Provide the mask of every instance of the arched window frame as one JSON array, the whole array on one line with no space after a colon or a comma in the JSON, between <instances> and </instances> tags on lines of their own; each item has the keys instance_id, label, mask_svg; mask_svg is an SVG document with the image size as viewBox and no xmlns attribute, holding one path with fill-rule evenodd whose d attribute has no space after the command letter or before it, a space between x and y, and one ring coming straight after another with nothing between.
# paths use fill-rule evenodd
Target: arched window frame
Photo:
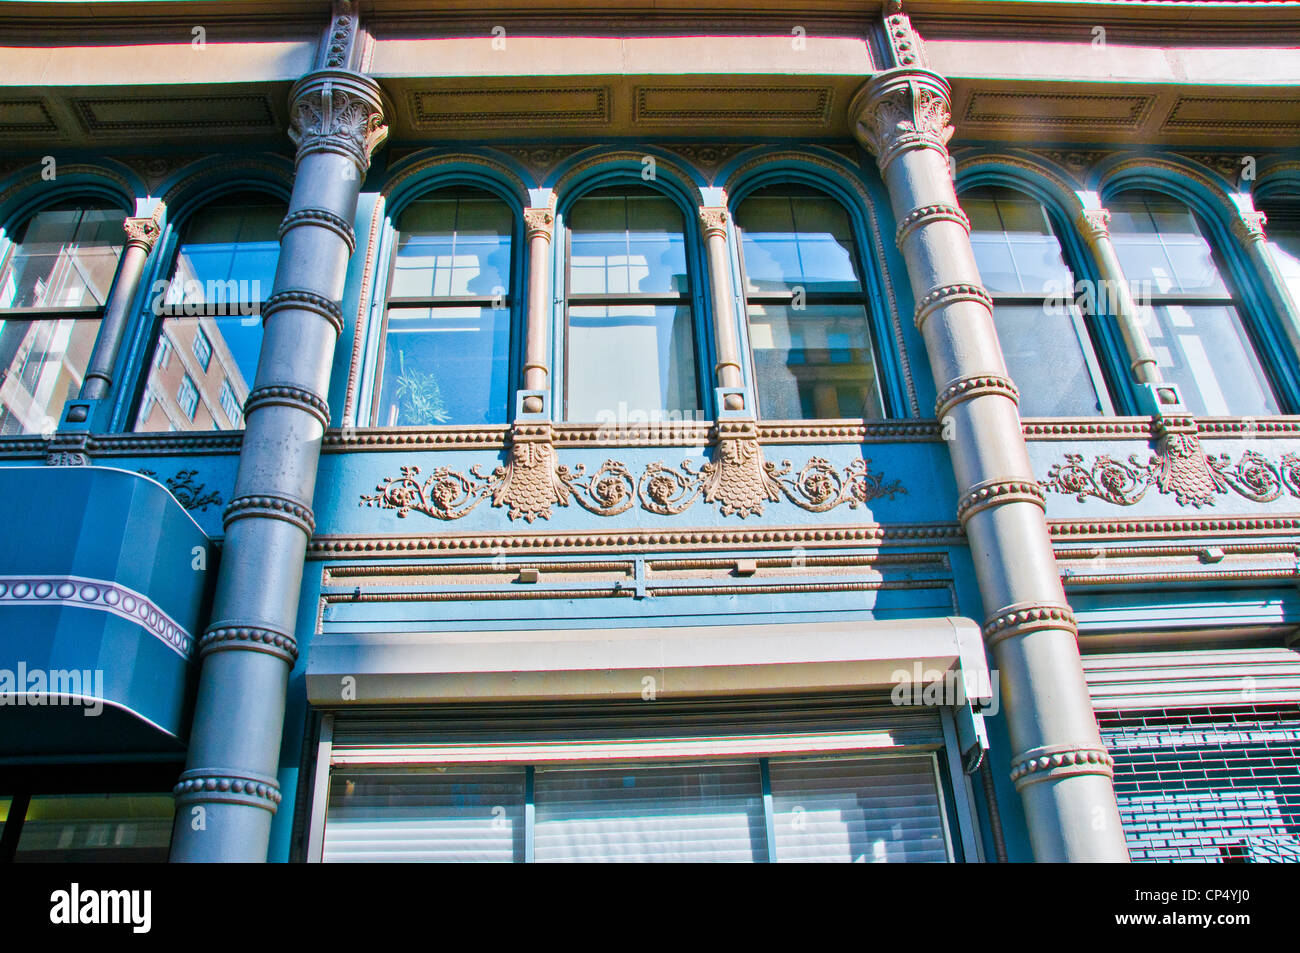
<instances>
[{"instance_id":1,"label":"arched window frame","mask_svg":"<svg viewBox=\"0 0 1300 953\"><path fill-rule=\"evenodd\" d=\"M656 167L656 175L650 179L643 178L644 165L639 160L634 164L629 161L613 161L564 184L557 201L553 284L556 307L552 329L552 394L557 420L568 420L567 403L569 375L570 243L569 214L574 204L592 192L609 188L647 189L667 197L682 213L689 293L687 297L692 309L697 383L701 413L709 420L717 413L714 399L716 348L713 335L707 264L699 218L699 199L686 184L680 181L660 162ZM573 420L574 423L594 423L598 421Z\"/></svg>"},{"instance_id":2,"label":"arched window frame","mask_svg":"<svg viewBox=\"0 0 1300 953\"><path fill-rule=\"evenodd\" d=\"M732 222L743 201L755 192L768 187L803 186L820 191L839 203L848 216L858 254L858 265L862 279L862 292L886 420L910 417L910 402L902 368L903 355L899 353L891 327L881 271L887 265L868 252L872 248L864 206L865 192L847 186L835 177L797 163L773 162L760 167L729 187L730 214ZM748 298L740 230L738 226L729 235L735 266L733 276L742 342L745 379L758 405L757 380L748 316ZM764 419L761 405L756 408L760 419Z\"/></svg>"},{"instance_id":3,"label":"arched window frame","mask_svg":"<svg viewBox=\"0 0 1300 953\"><path fill-rule=\"evenodd\" d=\"M1107 308L1111 295L1095 294L1091 298L1097 311L1087 315L1073 303L1077 299L1076 288L1068 288L1064 302L1078 335L1085 364L1101 407L1101 416L1137 413L1138 404L1128 356L1113 314ZM963 195L973 190L986 187L1003 188L1019 193L1039 203L1045 211L1062 251L1062 256L1076 283L1087 282L1094 288L1098 287L1101 270L1078 230L1077 219L1081 207L1075 198L1074 214L1067 213L1067 199L1049 184L1030 174L1003 166L993 156L958 171L956 186L959 204ZM1046 296L1017 295L989 292L993 295L995 320L998 303L1047 302Z\"/></svg>"},{"instance_id":4,"label":"arched window frame","mask_svg":"<svg viewBox=\"0 0 1300 953\"><path fill-rule=\"evenodd\" d=\"M413 176L393 189L382 212L384 219L378 241L375 288L365 326L357 328L354 333L365 336L363 345L365 355L357 388L357 422L363 426L384 426L377 422L378 403L377 396L382 385L384 336L387 320L399 232L397 224L403 212L417 201L434 197L441 191L461 189L477 190L490 194L504 203L511 217L511 259L505 299L510 325L509 368L507 375L505 422L512 423L516 409L514 396L520 382L524 345L524 312L527 298L526 287L527 250L524 239L522 205L516 190L489 173L469 167L456 166L430 174ZM458 427L463 425L426 424L401 429L432 429L442 426Z\"/></svg>"},{"instance_id":5,"label":"arched window frame","mask_svg":"<svg viewBox=\"0 0 1300 953\"><path fill-rule=\"evenodd\" d=\"M136 331L119 360L119 380L134 380L134 387L123 387L113 414L114 430L132 431L145 396L164 323L171 314L155 312L154 301L160 287L170 284L176 265L176 258L188 226L193 217L208 207L231 195L263 194L288 206L291 191L289 182L269 176L250 176L237 179L212 179L170 204L167 219L150 255L136 298ZM262 288L264 302L272 293L272 288ZM243 430L237 430L208 432L237 433Z\"/></svg>"},{"instance_id":6,"label":"arched window frame","mask_svg":"<svg viewBox=\"0 0 1300 953\"><path fill-rule=\"evenodd\" d=\"M1191 173L1170 163L1162 165L1126 162L1103 170L1099 190L1103 207L1108 207L1116 197L1131 191L1148 191L1164 195L1186 205L1200 223L1247 336L1265 373L1266 380L1280 406L1279 413L1285 414L1300 406L1300 377L1295 366L1296 359L1263 290L1231 225L1236 207L1226 192L1216 191L1212 181L1197 182Z\"/></svg>"},{"instance_id":7,"label":"arched window frame","mask_svg":"<svg viewBox=\"0 0 1300 953\"><path fill-rule=\"evenodd\" d=\"M1255 180L1252 195L1254 206L1257 210L1267 213L1269 204L1280 201L1300 205L1300 163L1288 163L1284 168L1273 170L1267 170ZM1265 235L1270 244L1270 254L1274 254L1274 264L1281 269L1272 245L1272 234L1276 227L1271 219L1265 226ZM1300 287L1292 288L1288 285L1294 305L1300 310ZM1261 275L1256 275L1257 280L1263 281L1268 279Z\"/></svg>"},{"instance_id":8,"label":"arched window frame","mask_svg":"<svg viewBox=\"0 0 1300 953\"><path fill-rule=\"evenodd\" d=\"M26 228L33 217L47 209L74 202L92 202L120 210L125 218L131 215L132 201L117 184L85 172L75 172L63 177L58 187L51 189L49 182L38 176L39 185L29 184L27 188L16 187L17 199L3 219L3 228L0 232L0 267L8 261L16 245L15 236ZM104 304L63 308L15 309L0 313L0 319L35 322L70 318L81 321L102 321L107 301L117 280L117 270L120 266L120 250L112 279L104 292ZM54 421L61 415L63 407L51 405L48 409ZM120 244L125 247L126 235L123 231ZM96 343L100 333L96 330Z\"/></svg>"}]
</instances>

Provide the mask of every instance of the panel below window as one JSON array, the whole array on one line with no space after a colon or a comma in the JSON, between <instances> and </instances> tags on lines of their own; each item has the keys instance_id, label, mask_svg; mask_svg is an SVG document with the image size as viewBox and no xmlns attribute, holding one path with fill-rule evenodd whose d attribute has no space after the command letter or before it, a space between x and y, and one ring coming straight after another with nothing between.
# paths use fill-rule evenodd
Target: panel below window
<instances>
[{"instance_id":1,"label":"panel below window","mask_svg":"<svg viewBox=\"0 0 1300 953\"><path fill-rule=\"evenodd\" d=\"M99 319L54 319L50 320L0 320L0 435L51 433L56 429L65 402L79 393L99 328Z\"/></svg>"},{"instance_id":2,"label":"panel below window","mask_svg":"<svg viewBox=\"0 0 1300 953\"><path fill-rule=\"evenodd\" d=\"M749 307L749 331L755 366L760 411L765 419L883 418L883 402L870 339L865 307L854 304L829 304L804 306L756 304Z\"/></svg>"},{"instance_id":3,"label":"panel below window","mask_svg":"<svg viewBox=\"0 0 1300 953\"><path fill-rule=\"evenodd\" d=\"M510 313L508 309L467 306L391 308L387 320L382 374L376 418L377 426L417 426L499 424L506 421L508 396Z\"/></svg>"}]
</instances>

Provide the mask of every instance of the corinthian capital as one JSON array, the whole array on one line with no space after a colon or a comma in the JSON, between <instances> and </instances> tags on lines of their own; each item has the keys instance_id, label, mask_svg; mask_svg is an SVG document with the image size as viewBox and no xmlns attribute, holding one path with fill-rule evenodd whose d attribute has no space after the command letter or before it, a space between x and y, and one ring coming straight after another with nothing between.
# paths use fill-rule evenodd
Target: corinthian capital
<instances>
[{"instance_id":1,"label":"corinthian capital","mask_svg":"<svg viewBox=\"0 0 1300 953\"><path fill-rule=\"evenodd\" d=\"M555 219L554 211L549 206L525 208L523 213L527 240L537 237L544 237L549 241L552 237Z\"/></svg>"},{"instance_id":2,"label":"corinthian capital","mask_svg":"<svg viewBox=\"0 0 1300 953\"><path fill-rule=\"evenodd\" d=\"M1240 242L1247 243L1254 240L1264 240L1266 236L1265 227L1268 217L1262 212L1243 212L1239 218L1232 220L1232 230Z\"/></svg>"},{"instance_id":3,"label":"corinthian capital","mask_svg":"<svg viewBox=\"0 0 1300 953\"><path fill-rule=\"evenodd\" d=\"M122 224L127 236L127 246L134 245L142 248L147 252L152 249L160 234L161 228L161 220L165 210L165 204L158 201L151 216L126 218Z\"/></svg>"},{"instance_id":4,"label":"corinthian capital","mask_svg":"<svg viewBox=\"0 0 1300 953\"><path fill-rule=\"evenodd\" d=\"M1109 233L1110 213L1105 209L1083 209L1078 214L1077 223L1079 230L1090 243L1097 239L1107 237Z\"/></svg>"},{"instance_id":5,"label":"corinthian capital","mask_svg":"<svg viewBox=\"0 0 1300 953\"><path fill-rule=\"evenodd\" d=\"M700 207L699 212L700 220L706 239L716 234L725 238L727 229L728 213L726 207Z\"/></svg>"},{"instance_id":6,"label":"corinthian capital","mask_svg":"<svg viewBox=\"0 0 1300 953\"><path fill-rule=\"evenodd\" d=\"M388 130L384 122L382 100L378 85L368 77L345 70L325 69L308 74L296 84L290 95L290 137L297 147L297 159L314 152L332 152L350 157L364 175L372 153L386 137Z\"/></svg>"},{"instance_id":7,"label":"corinthian capital","mask_svg":"<svg viewBox=\"0 0 1300 953\"><path fill-rule=\"evenodd\" d=\"M867 83L849 106L855 135L875 156L882 171L900 152L915 148L931 148L946 154L948 142L952 135L949 85L941 76L924 69L894 69L881 74Z\"/></svg>"}]
</instances>

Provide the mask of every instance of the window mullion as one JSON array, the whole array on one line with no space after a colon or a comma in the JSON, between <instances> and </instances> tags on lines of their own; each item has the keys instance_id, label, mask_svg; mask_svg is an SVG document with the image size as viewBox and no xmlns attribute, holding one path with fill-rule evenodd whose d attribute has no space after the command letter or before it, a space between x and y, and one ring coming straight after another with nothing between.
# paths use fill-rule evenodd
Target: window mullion
<instances>
[{"instance_id":1,"label":"window mullion","mask_svg":"<svg viewBox=\"0 0 1300 953\"><path fill-rule=\"evenodd\" d=\"M769 863L777 863L774 808L771 787L769 758L761 758L759 762L766 837L767 858Z\"/></svg>"}]
</instances>

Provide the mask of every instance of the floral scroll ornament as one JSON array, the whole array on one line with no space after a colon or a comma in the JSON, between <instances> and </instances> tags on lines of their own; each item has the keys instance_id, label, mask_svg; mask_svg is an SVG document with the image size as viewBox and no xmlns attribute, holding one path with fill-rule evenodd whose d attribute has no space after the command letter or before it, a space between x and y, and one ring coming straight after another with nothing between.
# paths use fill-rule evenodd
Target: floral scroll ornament
<instances>
[{"instance_id":1,"label":"floral scroll ornament","mask_svg":"<svg viewBox=\"0 0 1300 953\"><path fill-rule=\"evenodd\" d=\"M722 514L744 517L761 514L766 504L786 499L808 512L825 512L845 504L851 510L879 498L892 498L907 491L899 481L886 484L883 475L868 470L869 460L857 460L840 470L822 458L812 458L795 473L789 459L779 465L765 461L753 422L720 423L713 460L699 465L687 459L676 469L661 462L650 463L637 479L620 461L608 460L588 476L585 467L557 464L550 423L515 427L506 464L486 474L476 464L465 474L441 466L422 481L419 466L402 466L400 476L385 478L374 494L362 494L360 505L396 510L400 518L414 511L442 520L460 519L489 498L493 507L505 508L510 519L550 519L553 506L568 506L572 500L595 515L612 516L625 512L637 503L648 512L666 516L681 514L700 499L718 506Z\"/></svg>"},{"instance_id":2,"label":"floral scroll ornament","mask_svg":"<svg viewBox=\"0 0 1300 953\"><path fill-rule=\"evenodd\" d=\"M187 510L205 511L209 505L221 506L223 499L218 491L204 492L206 485L196 482L198 469L183 469L173 476L165 479L164 483L179 503ZM148 477L156 479L156 472L146 469L136 471Z\"/></svg>"},{"instance_id":3,"label":"floral scroll ornament","mask_svg":"<svg viewBox=\"0 0 1300 953\"><path fill-rule=\"evenodd\" d=\"M1131 506L1143 499L1154 485L1160 493L1173 495L1179 506L1213 506L1220 495L1233 492L1256 503L1269 503L1287 494L1300 498L1300 455L1287 453L1275 464L1256 451L1247 451L1234 463L1230 455L1208 456L1202 450L1194 422L1162 421L1158 452L1143 463L1135 453L1124 462L1103 454L1087 465L1081 454L1066 454L1064 463L1053 465L1043 486L1048 491L1073 495L1080 503L1091 497L1122 506Z\"/></svg>"}]
</instances>

